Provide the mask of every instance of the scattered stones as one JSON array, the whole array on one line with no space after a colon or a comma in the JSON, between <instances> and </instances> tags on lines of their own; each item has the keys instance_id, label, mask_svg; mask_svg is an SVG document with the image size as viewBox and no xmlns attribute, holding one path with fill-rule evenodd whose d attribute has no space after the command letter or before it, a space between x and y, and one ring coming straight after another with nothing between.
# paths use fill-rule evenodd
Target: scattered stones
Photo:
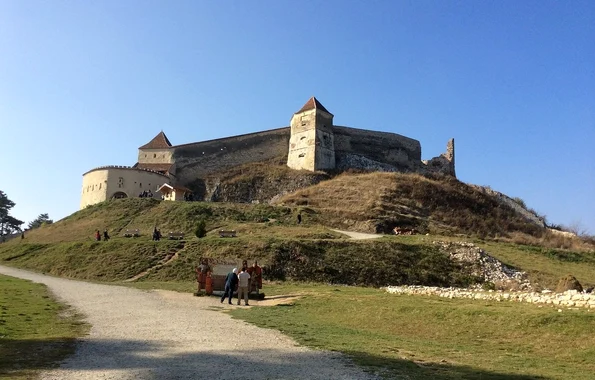
<instances>
[{"instance_id":1,"label":"scattered stones","mask_svg":"<svg viewBox=\"0 0 595 380\"><path fill-rule=\"evenodd\" d=\"M452 288L429 287L423 286L390 286L384 289L389 293L405 295L420 295L437 296L443 298L465 298L478 300L505 301L525 302L529 303L595 309L595 294L584 293L580 293L575 290L569 290L563 293L522 291L484 291L476 289Z\"/></svg>"},{"instance_id":2,"label":"scattered stones","mask_svg":"<svg viewBox=\"0 0 595 380\"><path fill-rule=\"evenodd\" d=\"M530 291L532 288L526 273L509 267L488 254L487 252L471 243L463 242L453 242L435 241L433 243L439 246L442 251L448 253L451 259L461 262L472 264L474 267L474 275L480 278L483 283L491 282L498 285L502 288L507 288L525 290Z\"/></svg>"}]
</instances>

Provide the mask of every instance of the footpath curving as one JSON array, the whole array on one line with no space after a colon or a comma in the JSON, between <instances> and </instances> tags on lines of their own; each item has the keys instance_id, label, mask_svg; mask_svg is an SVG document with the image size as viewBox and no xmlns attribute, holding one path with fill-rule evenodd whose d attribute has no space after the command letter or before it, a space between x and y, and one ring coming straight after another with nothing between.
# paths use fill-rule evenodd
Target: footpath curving
<instances>
[{"instance_id":1,"label":"footpath curving","mask_svg":"<svg viewBox=\"0 0 595 380\"><path fill-rule=\"evenodd\" d=\"M388 293L404 295L414 295L435 296L452 299L455 298L463 298L479 300L488 300L500 302L504 301L523 302L529 303L563 307L578 307L582 308L595 309L595 294L591 293L580 293L575 290L571 290L561 293L555 293L549 290L545 290L541 292L482 291L478 290L457 288L448 288L417 286L390 286L385 288Z\"/></svg>"},{"instance_id":2,"label":"footpath curving","mask_svg":"<svg viewBox=\"0 0 595 380\"><path fill-rule=\"evenodd\" d=\"M55 369L44 371L39 376L41 380L170 379L345 379L377 379L374 375L363 371L341 354L299 346L296 342L276 331L257 327L231 317L222 311L238 307L222 303L215 297L194 297L190 294L165 291L144 291L126 287L88 283L43 275L0 265L0 273L45 284L59 300L68 304L84 315L91 328L89 334L78 340L75 354Z\"/></svg>"}]
</instances>

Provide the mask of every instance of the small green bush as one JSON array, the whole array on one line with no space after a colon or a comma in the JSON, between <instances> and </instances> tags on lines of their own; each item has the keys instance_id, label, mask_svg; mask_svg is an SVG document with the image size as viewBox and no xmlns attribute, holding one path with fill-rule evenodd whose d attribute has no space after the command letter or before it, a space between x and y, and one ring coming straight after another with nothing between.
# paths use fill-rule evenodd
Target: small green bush
<instances>
[{"instance_id":1,"label":"small green bush","mask_svg":"<svg viewBox=\"0 0 595 380\"><path fill-rule=\"evenodd\" d=\"M206 236L206 223L204 220L200 220L197 225L195 232L195 235L199 238Z\"/></svg>"},{"instance_id":2,"label":"small green bush","mask_svg":"<svg viewBox=\"0 0 595 380\"><path fill-rule=\"evenodd\" d=\"M482 284L482 289L486 291L492 290L496 290L496 286L493 282L487 281Z\"/></svg>"}]
</instances>

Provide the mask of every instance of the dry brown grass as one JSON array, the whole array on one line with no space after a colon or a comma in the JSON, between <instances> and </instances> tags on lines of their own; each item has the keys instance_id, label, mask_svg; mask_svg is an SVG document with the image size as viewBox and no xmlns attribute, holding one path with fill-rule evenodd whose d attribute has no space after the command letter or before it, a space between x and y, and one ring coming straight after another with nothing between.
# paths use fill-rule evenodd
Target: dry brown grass
<instances>
[{"instance_id":1,"label":"dry brown grass","mask_svg":"<svg viewBox=\"0 0 595 380\"><path fill-rule=\"evenodd\" d=\"M319 211L324 222L336 226L347 225L352 227L359 222L368 221L363 227L369 227L375 232L388 232L396 226L411 227L435 234L448 234L461 233L486 237L506 234L517 231L536 236L540 236L542 229L526 221L511 209L502 205L495 199L451 177L445 176L428 177L415 174L389 173L374 172L357 174L345 173L329 180L291 194L281 199L279 203L290 206L305 206Z\"/></svg>"},{"instance_id":2,"label":"dry brown grass","mask_svg":"<svg viewBox=\"0 0 595 380\"><path fill-rule=\"evenodd\" d=\"M584 252L595 251L595 243L587 239L576 236L565 236L546 231L543 235L537 237L522 233L516 232L511 233L509 237L498 238L496 240L526 245L545 247L549 248L566 249L574 251Z\"/></svg>"}]
</instances>

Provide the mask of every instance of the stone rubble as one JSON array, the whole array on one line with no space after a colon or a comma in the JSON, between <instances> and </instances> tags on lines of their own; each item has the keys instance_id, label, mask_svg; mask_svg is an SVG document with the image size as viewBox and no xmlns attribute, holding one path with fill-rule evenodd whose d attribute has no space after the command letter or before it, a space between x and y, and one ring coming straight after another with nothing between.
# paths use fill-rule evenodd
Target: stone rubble
<instances>
[{"instance_id":1,"label":"stone rubble","mask_svg":"<svg viewBox=\"0 0 595 380\"><path fill-rule=\"evenodd\" d=\"M481 283L492 282L500 287L513 288L529 291L532 289L526 272L520 271L507 266L495 258L489 255L487 252L471 243L463 242L453 242L435 241L433 243L439 246L442 251L448 253L451 259L456 261L473 264L473 275L478 276Z\"/></svg>"},{"instance_id":2,"label":"stone rubble","mask_svg":"<svg viewBox=\"0 0 595 380\"><path fill-rule=\"evenodd\" d=\"M480 300L487 300L500 302L505 301L523 302L536 304L549 305L553 307L563 306L564 307L577 307L595 309L595 293L580 293L575 290L571 290L561 293L555 293L550 290L544 290L540 292L514 291L483 291L475 289L451 288L430 287L422 286L391 286L383 288L389 293L404 295L415 295L438 296L442 298L464 298Z\"/></svg>"},{"instance_id":3,"label":"stone rubble","mask_svg":"<svg viewBox=\"0 0 595 380\"><path fill-rule=\"evenodd\" d=\"M416 295L437 296L443 298L462 298L502 302L506 301L523 302L544 305L549 305L553 307L569 307L595 309L595 293L582 293L575 290L569 290L562 293L556 293L546 289L540 292L534 291L531 287L526 273L506 266L483 250L471 243L463 242L452 242L436 241L432 243L439 246L442 251L448 253L453 260L473 264L474 275L480 278L481 283L491 282L501 287L506 287L520 290L481 290L481 284L473 288L446 288L414 285L408 286L390 286L383 289L389 293L403 295Z\"/></svg>"}]
</instances>

